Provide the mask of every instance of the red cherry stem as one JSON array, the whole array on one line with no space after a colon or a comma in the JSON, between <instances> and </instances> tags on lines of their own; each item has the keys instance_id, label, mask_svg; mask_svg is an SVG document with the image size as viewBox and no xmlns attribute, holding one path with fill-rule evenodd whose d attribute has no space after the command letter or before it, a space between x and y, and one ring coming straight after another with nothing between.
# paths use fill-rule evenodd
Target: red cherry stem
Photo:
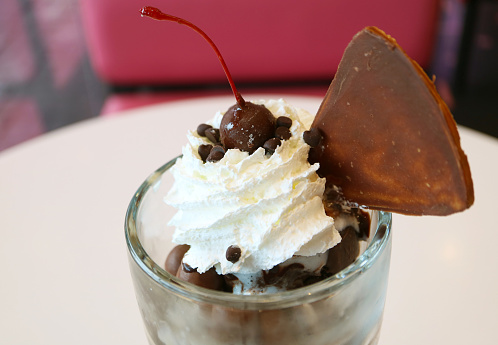
<instances>
[{"instance_id":1,"label":"red cherry stem","mask_svg":"<svg viewBox=\"0 0 498 345\"><path fill-rule=\"evenodd\" d=\"M237 90L227 66L220 52L214 43L207 34L198 27L192 23L188 21L178 17L163 13L159 9L149 6L144 6L140 11L141 15L160 21L172 21L189 27L201 35L211 46L214 50L223 68L237 102L242 108L245 104L245 101Z\"/></svg>"}]
</instances>

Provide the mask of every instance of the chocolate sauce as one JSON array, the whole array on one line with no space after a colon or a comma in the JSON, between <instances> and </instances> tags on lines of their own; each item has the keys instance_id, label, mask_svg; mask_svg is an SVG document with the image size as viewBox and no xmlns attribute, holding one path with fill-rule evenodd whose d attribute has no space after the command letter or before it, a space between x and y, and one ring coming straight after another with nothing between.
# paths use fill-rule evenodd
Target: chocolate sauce
<instances>
[{"instance_id":1,"label":"chocolate sauce","mask_svg":"<svg viewBox=\"0 0 498 345\"><path fill-rule=\"evenodd\" d=\"M296 269L304 269L304 265L296 263L295 264L291 264L283 267L283 268L279 265L277 265L271 269L263 272L262 278L264 286L265 285L274 285L278 283L289 271Z\"/></svg>"},{"instance_id":2,"label":"chocolate sauce","mask_svg":"<svg viewBox=\"0 0 498 345\"><path fill-rule=\"evenodd\" d=\"M360 209L358 209L357 217L359 225L358 236L360 240L365 240L369 238L370 234L370 229L371 219L369 213L366 212Z\"/></svg>"},{"instance_id":3,"label":"chocolate sauce","mask_svg":"<svg viewBox=\"0 0 498 345\"><path fill-rule=\"evenodd\" d=\"M342 239L340 243L330 249L328 253L328 259L323 273L324 273L328 276L336 274L351 264L355 261L359 254L360 247L359 246L359 240L357 231L352 227L348 227L340 232Z\"/></svg>"}]
</instances>

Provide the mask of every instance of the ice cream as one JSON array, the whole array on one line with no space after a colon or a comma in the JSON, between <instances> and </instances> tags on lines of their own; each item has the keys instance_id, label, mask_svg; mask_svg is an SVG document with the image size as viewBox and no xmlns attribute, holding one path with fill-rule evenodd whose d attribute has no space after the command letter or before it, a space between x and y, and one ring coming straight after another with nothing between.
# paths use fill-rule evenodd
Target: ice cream
<instances>
[{"instance_id":1,"label":"ice cream","mask_svg":"<svg viewBox=\"0 0 498 345\"><path fill-rule=\"evenodd\" d=\"M324 276L322 270L327 264L328 250L342 241L339 232L349 227L359 231L359 222L356 215L350 212L337 212L334 218L326 214L324 202L325 180L317 175L319 164L311 165L308 161L309 146L302 137L308 131L314 117L305 110L294 108L281 99L255 102L264 105L276 119L287 119L289 134L272 153L261 146L251 153L229 148L221 159L213 162L203 160L198 148L216 143L201 132L191 131L187 134L188 144L183 148L182 155L171 170L176 182L164 200L179 210L169 223L176 227L173 242L190 246L182 262L201 274L214 267L219 275L231 275L227 279L235 293L251 293L276 291L287 289L308 278ZM281 268L286 267L285 279L267 279L265 284L261 283L279 263ZM203 125L219 130L224 113L218 112L215 117ZM239 252L230 259L229 254L235 250ZM285 127L276 125L276 129Z\"/></svg>"}]
</instances>

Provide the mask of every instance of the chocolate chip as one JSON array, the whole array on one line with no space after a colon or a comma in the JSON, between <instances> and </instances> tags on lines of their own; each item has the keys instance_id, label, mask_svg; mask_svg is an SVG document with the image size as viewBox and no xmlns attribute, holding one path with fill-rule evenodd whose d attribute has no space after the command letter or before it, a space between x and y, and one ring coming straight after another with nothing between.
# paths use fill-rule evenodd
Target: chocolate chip
<instances>
[{"instance_id":1,"label":"chocolate chip","mask_svg":"<svg viewBox=\"0 0 498 345\"><path fill-rule=\"evenodd\" d=\"M277 147L281 145L281 140L278 138L271 138L264 143L263 148L265 148L267 154L268 153L273 154L277 148Z\"/></svg>"},{"instance_id":2,"label":"chocolate chip","mask_svg":"<svg viewBox=\"0 0 498 345\"><path fill-rule=\"evenodd\" d=\"M240 259L241 255L241 249L237 246L232 245L231 247L230 245L226 251L226 259L231 262L234 263L235 263Z\"/></svg>"},{"instance_id":3,"label":"chocolate chip","mask_svg":"<svg viewBox=\"0 0 498 345\"><path fill-rule=\"evenodd\" d=\"M277 127L283 127L290 128L292 125L292 119L288 118L290 117L283 116L279 116L276 121Z\"/></svg>"},{"instance_id":4,"label":"chocolate chip","mask_svg":"<svg viewBox=\"0 0 498 345\"><path fill-rule=\"evenodd\" d=\"M220 133L219 129L211 128L207 128L204 133L207 138L212 142L214 143L218 143L220 140Z\"/></svg>"},{"instance_id":5,"label":"chocolate chip","mask_svg":"<svg viewBox=\"0 0 498 345\"><path fill-rule=\"evenodd\" d=\"M213 145L209 144L203 144L198 147L198 152L203 162L206 162L206 160L210 153L213 148Z\"/></svg>"},{"instance_id":6,"label":"chocolate chip","mask_svg":"<svg viewBox=\"0 0 498 345\"><path fill-rule=\"evenodd\" d=\"M212 128L212 126L207 124L201 123L197 128L197 132L200 136L205 137L205 131L208 129Z\"/></svg>"},{"instance_id":7,"label":"chocolate chip","mask_svg":"<svg viewBox=\"0 0 498 345\"><path fill-rule=\"evenodd\" d=\"M224 148L218 145L217 145L215 146L214 146L206 159L207 162L216 162L220 160L224 157L225 153L225 152Z\"/></svg>"},{"instance_id":8,"label":"chocolate chip","mask_svg":"<svg viewBox=\"0 0 498 345\"><path fill-rule=\"evenodd\" d=\"M275 131L275 137L276 137L282 140L288 140L292 135L289 129L286 127L280 126L282 127L277 127L277 129Z\"/></svg>"},{"instance_id":9,"label":"chocolate chip","mask_svg":"<svg viewBox=\"0 0 498 345\"><path fill-rule=\"evenodd\" d=\"M303 132L303 138L306 143L311 147L313 148L318 146L322 138L321 134L317 128L312 128L308 131Z\"/></svg>"}]
</instances>

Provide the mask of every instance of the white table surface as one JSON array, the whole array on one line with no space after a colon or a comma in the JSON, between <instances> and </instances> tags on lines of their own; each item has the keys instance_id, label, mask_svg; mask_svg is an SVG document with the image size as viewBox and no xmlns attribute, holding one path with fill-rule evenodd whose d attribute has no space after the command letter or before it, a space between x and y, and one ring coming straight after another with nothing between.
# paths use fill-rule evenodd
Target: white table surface
<instances>
[{"instance_id":1,"label":"white table surface","mask_svg":"<svg viewBox=\"0 0 498 345\"><path fill-rule=\"evenodd\" d=\"M141 182L154 170L179 153L186 141L185 132L211 117L216 110L224 110L235 102L230 96L175 102L131 110L114 117L93 119L55 131L0 153L0 213L2 221L0 232L0 344L122 344L145 345L146 341L129 273L123 227L125 212L129 201ZM498 242L497 216L494 209L498 188L498 140L465 128L460 128L463 147L469 158L475 186L476 202L470 210L450 217L394 217L392 262L388 295L380 345L451 344L495 344L498 324L498 255L493 251ZM318 98L289 96L284 98L293 104L315 112L321 102ZM246 99L260 98L246 94Z\"/></svg>"}]
</instances>

